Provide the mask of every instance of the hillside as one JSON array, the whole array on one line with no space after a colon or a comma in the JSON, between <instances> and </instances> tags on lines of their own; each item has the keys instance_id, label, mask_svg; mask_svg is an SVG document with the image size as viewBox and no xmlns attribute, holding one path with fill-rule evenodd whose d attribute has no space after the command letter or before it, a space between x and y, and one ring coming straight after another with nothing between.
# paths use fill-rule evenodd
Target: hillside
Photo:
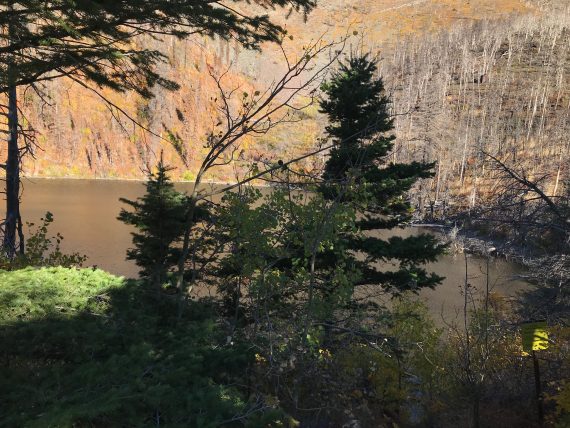
<instances>
[{"instance_id":1,"label":"hillside","mask_svg":"<svg viewBox=\"0 0 570 428\"><path fill-rule=\"evenodd\" d=\"M399 45L384 59L382 72L391 87L398 140L394 160L426 159L437 161L436 177L424 185L418 195L419 200L454 203L469 209L501 197L505 189L502 174L484 153L497 156L523 175L539 181L549 195L560 195L567 179L569 146L567 137L570 130L570 17L567 12L512 16L503 20L480 20L455 25L451 30L432 35L422 40L408 41Z\"/></svg>"},{"instance_id":2,"label":"hillside","mask_svg":"<svg viewBox=\"0 0 570 428\"><path fill-rule=\"evenodd\" d=\"M482 173L475 165L474 150L483 140L504 141L507 146L518 145L520 138L512 134L513 126L528 142L524 152L534 158L536 149L543 165L554 166L552 159L563 156L559 148L568 118L567 62L568 16L549 3L514 0L392 0L370 1L321 0L316 10L305 20L303 16L281 17L291 36L283 45L291 55L301 51L303 44L320 36L331 40L353 31L359 32L351 43L379 53L383 73L393 97L398 141L397 157L420 157L439 160L438 175L423 198L439 200L444 192L471 195ZM250 91L266 87L284 68L284 62L276 46L266 46L262 52L243 51L234 44L198 37L186 42L167 37L163 41L140 39L142 45L168 51L169 63L162 66L164 74L182 85L178 92L168 92L158 88L150 102L132 94L114 94L104 90L106 97L160 137L141 130L116 110L105 105L96 94L70 81L59 80L46 85L43 98L29 89L21 94L22 107L28 122L36 129L39 147L35 151L35 159L28 158L24 165L25 174L32 176L62 176L96 178L143 178L145 167L153 165L162 150L168 163L177 167L174 176L191 180L202 151L206 135L215 121L215 83L206 71L211 67L217 74L227 69L226 85ZM272 133L243 142L244 160L294 156L313 146L322 129L316 107L305 111L298 126L275 129ZM221 168L213 179L229 181L236 175L234 170ZM1 146L0 158L6 156Z\"/></svg>"}]
</instances>

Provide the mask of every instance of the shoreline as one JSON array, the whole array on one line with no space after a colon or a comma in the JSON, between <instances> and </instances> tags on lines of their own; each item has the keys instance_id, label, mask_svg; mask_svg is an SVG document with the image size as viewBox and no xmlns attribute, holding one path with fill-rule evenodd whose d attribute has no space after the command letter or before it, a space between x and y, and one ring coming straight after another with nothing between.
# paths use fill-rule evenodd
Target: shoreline
<instances>
[{"instance_id":1,"label":"shoreline","mask_svg":"<svg viewBox=\"0 0 570 428\"><path fill-rule=\"evenodd\" d=\"M46 180L55 181L59 180L94 181L125 182L146 183L148 179L136 178L123 178L101 177L88 177L64 176L60 177L38 176L22 176L20 180L26 180L30 181L37 180ZM211 185L228 186L237 184L237 182L235 181L204 180L200 184L202 185ZM173 178L172 183L189 184L194 184L194 181L180 180L174 180ZM262 184L256 184L255 187L270 187L270 186Z\"/></svg>"},{"instance_id":2,"label":"shoreline","mask_svg":"<svg viewBox=\"0 0 570 428\"><path fill-rule=\"evenodd\" d=\"M472 254L482 257L489 256L502 259L509 262L518 264L523 267L528 268L525 260L543 256L539 254L532 254L532 250L513 243L507 240L489 236L481 233L476 228L467 226L458 226L459 221L455 221L451 218L440 222L420 223L413 223L409 226L416 227L420 227L428 229L433 229L441 234L449 245L453 247L453 252Z\"/></svg>"}]
</instances>

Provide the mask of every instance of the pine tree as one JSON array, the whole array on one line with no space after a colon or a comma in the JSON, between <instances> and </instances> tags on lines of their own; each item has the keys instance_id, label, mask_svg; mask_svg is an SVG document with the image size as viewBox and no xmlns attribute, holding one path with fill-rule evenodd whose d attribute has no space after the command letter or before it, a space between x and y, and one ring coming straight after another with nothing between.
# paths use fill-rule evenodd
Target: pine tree
<instances>
[{"instance_id":1,"label":"pine tree","mask_svg":"<svg viewBox=\"0 0 570 428\"><path fill-rule=\"evenodd\" d=\"M227 40L235 40L247 48L258 48L261 42L278 41L284 31L282 27L272 22L262 10L280 7L288 7L308 13L315 5L315 0L255 0L250 2L260 6L257 13L245 13L236 9L234 3L246 6L251 3L244 0L233 1L231 6L222 1L156 0L27 0L23 1L3 0L0 4L0 92L5 93L12 86L21 86L64 76L76 77L120 90L131 89L149 95L148 88L157 83L170 84L153 71L152 65L166 58L162 52L131 43L133 39L145 34L158 36L168 34L181 38L197 34L220 37ZM13 73L7 72L10 67Z\"/></svg>"},{"instance_id":2,"label":"pine tree","mask_svg":"<svg viewBox=\"0 0 570 428\"><path fill-rule=\"evenodd\" d=\"M354 205L358 214L357 227L361 233L345 236L351 253L346 255L347 263L361 272L360 284L377 284L394 293L436 286L442 278L427 273L420 265L433 260L442 252L442 248L431 235L422 235L405 238L393 237L386 240L378 237L378 231L404 225L410 218L411 208L406 198L407 193L418 179L431 177L434 164L415 162L405 164L388 162L388 157L393 147L395 136L386 134L394 128L388 111L389 100L384 94L384 86L381 78L376 77L377 65L366 55L353 55L339 67L330 80L322 88L327 98L320 101L321 112L328 116L329 122L326 131L335 146L331 151L323 175L324 182L319 189L325 197ZM397 270L385 273L373 266L380 262L396 262ZM329 258L329 264L338 264L338 256ZM364 255L364 259L355 257L356 253Z\"/></svg>"},{"instance_id":3,"label":"pine tree","mask_svg":"<svg viewBox=\"0 0 570 428\"><path fill-rule=\"evenodd\" d=\"M186 196L182 193L177 191L167 175L169 170L161 160L158 165L156 173L150 175L146 187L146 194L134 202L123 198L119 199L133 208L133 213L122 209L118 219L125 223L136 227L138 231L132 233L134 248L127 250L127 260L134 260L139 267L141 276L148 279L157 286L164 284L167 279L169 269L177 264L178 253L174 245L181 240L185 218Z\"/></svg>"}]
</instances>

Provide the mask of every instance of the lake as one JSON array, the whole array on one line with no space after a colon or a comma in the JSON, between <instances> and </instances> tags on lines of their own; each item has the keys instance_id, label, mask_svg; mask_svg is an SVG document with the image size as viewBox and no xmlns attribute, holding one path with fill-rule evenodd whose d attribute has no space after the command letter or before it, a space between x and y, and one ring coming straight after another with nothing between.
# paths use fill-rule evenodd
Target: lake
<instances>
[{"instance_id":1,"label":"lake","mask_svg":"<svg viewBox=\"0 0 570 428\"><path fill-rule=\"evenodd\" d=\"M130 228L116 219L123 205L118 198L136 199L144 193L144 183L135 181L53 179L23 179L23 188L22 217L24 221L38 222L47 210L55 215L50 235L60 232L65 238L61 248L66 252L77 252L89 256L86 265L91 266L95 265L114 274L130 277L137 276L137 267L131 262L125 260L126 249L131 245ZM437 262L427 265L428 269L447 278L436 290L425 290L420 293L421 298L428 304L433 315L439 318L442 313L447 320L455 317L457 308L461 307L463 303L461 287L465 279L465 262L463 254L442 256ZM489 264L489 280L492 290L507 296L514 296L517 292L529 288L528 284L515 278L522 271L519 266L501 259L492 259ZM469 255L467 267L470 284L481 291L485 289L486 281L487 259ZM425 232L422 228L413 227L396 231L397 234L409 235ZM176 186L185 190L191 190L191 184L180 183ZM0 213L4 214L2 205Z\"/></svg>"}]
</instances>

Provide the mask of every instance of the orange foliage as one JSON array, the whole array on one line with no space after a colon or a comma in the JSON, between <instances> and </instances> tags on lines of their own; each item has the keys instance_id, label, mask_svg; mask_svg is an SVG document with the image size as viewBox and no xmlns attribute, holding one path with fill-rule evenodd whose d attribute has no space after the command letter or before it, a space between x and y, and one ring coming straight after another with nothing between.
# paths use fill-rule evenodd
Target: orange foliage
<instances>
[{"instance_id":1,"label":"orange foliage","mask_svg":"<svg viewBox=\"0 0 570 428\"><path fill-rule=\"evenodd\" d=\"M285 70L280 51L275 45L265 45L262 52L245 51L234 43L202 37L181 41L167 36L161 43L146 37L135 41L139 45L167 52L169 63L159 67L167 77L180 83L182 88L174 93L157 88L153 99L145 100L133 93L118 94L107 90L101 91L105 96L158 136L143 131L116 111L112 112L95 93L65 79L49 83L46 88L50 106L30 91L20 91L20 103L29 121L37 129L41 148L35 159L27 158L24 165L24 174L30 176L72 176L94 178L143 178L145 168L153 166L162 150L167 163L176 167L175 178L188 178L194 174L203 154L205 137L217 120L215 107L216 87L207 70L208 65L219 71L230 68L226 81L228 87L240 87L242 92L265 88ZM355 0L322 0L306 22L303 16L294 14L286 21L282 15L273 17L283 22L292 38L286 42L288 51L302 53L303 44L324 34L327 41L356 30L365 45L373 49L389 45L401 35L441 29L461 18L477 19L505 13L521 13L527 10L520 0ZM312 147L322 131L322 125L316 118L317 114L314 108L300 124L284 129L279 129L261 138L248 138L243 144L246 159L260 158L291 157ZM232 181L235 173L232 168L220 168L213 180ZM173 138L183 144L184 163L173 142ZM0 159L5 158L5 145L0 145Z\"/></svg>"}]
</instances>

